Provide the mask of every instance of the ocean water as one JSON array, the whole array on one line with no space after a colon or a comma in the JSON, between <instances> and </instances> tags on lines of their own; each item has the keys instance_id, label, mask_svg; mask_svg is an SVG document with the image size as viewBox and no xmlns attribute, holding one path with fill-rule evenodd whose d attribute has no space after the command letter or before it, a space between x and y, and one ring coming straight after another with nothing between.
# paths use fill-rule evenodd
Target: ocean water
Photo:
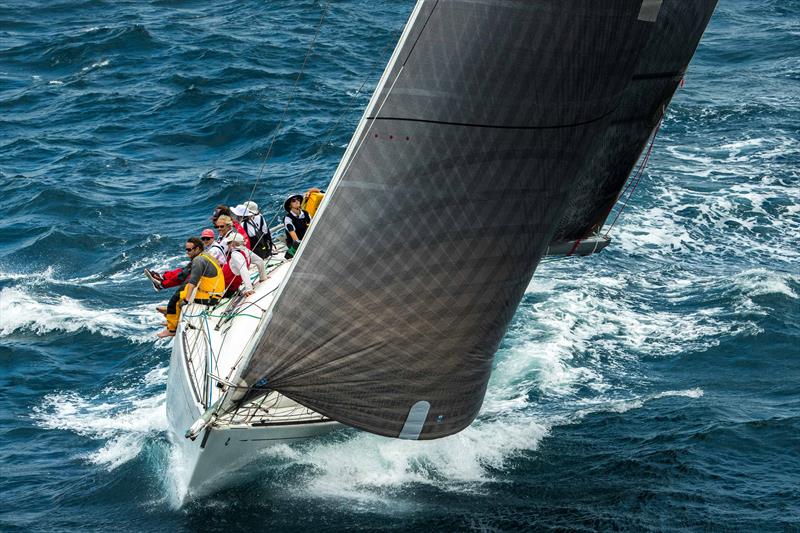
<instances>
[{"instance_id":1,"label":"ocean water","mask_svg":"<svg viewBox=\"0 0 800 533\"><path fill-rule=\"evenodd\" d=\"M333 1L296 91L292 88L323 11L320 2L192 1L13 0L0 5L0 423L0 531L321 530L367 529L510 530L800 531L800 2L793 0L722 0L660 130L645 176L612 232L613 245L594 257L542 263L499 350L482 414L470 428L453 437L429 442L400 442L345 429L312 443L272 448L238 486L178 507L180 484L166 434L165 391L170 344L152 337L161 325L153 306L162 301L140 272L176 264L182 257L183 238L204 228L216 203L239 204L256 186L255 201L272 212L287 193L328 182L412 6L412 1ZM262 161L274 137L272 154L262 172Z\"/></svg>"}]
</instances>

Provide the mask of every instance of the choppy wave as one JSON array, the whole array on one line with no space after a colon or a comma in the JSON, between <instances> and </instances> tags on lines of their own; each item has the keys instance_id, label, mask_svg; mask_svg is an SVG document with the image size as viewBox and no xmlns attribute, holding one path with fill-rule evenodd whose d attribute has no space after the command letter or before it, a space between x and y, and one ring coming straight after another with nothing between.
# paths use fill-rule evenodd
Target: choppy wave
<instances>
[{"instance_id":1,"label":"choppy wave","mask_svg":"<svg viewBox=\"0 0 800 533\"><path fill-rule=\"evenodd\" d=\"M667 391L651 394L638 398L607 400L594 400L579 402L581 408L574 412L573 419L578 421L584 417L592 414L606 412L617 413L621 414L633 409L637 409L643 407L647 402L664 398L677 397L683 397L693 399L701 398L704 394L703 390L699 388L674 391ZM584 405L588 405L588 407L583 407Z\"/></svg>"},{"instance_id":2,"label":"choppy wave","mask_svg":"<svg viewBox=\"0 0 800 533\"><path fill-rule=\"evenodd\" d=\"M750 261L757 258L778 265L793 266L800 257L796 236L800 230L800 197L789 193L800 185L800 174L791 171L788 176L782 166L769 162L777 157L800 158L796 143L788 139L756 139L757 145L769 145L771 150L754 155L737 155L740 149L729 145L726 158L721 160L706 154L692 155L698 148L669 146L665 147L679 163L653 176L655 201L651 207L632 207L625 215L625 223L615 231L621 246L629 253L655 253L662 256L677 253L693 257L693 262L712 257L716 265L722 257L729 263L734 258ZM686 175L701 178L702 182L687 185Z\"/></svg>"},{"instance_id":3,"label":"choppy wave","mask_svg":"<svg viewBox=\"0 0 800 533\"><path fill-rule=\"evenodd\" d=\"M157 315L150 305L139 305L131 308L101 309L90 307L83 301L65 296L37 295L15 288L5 288L0 291L0 337L8 336L15 333L28 332L38 335L44 335L50 333L72 333L84 331L112 338L124 338L131 342L142 343L152 340L147 333L152 331Z\"/></svg>"},{"instance_id":4,"label":"choppy wave","mask_svg":"<svg viewBox=\"0 0 800 533\"><path fill-rule=\"evenodd\" d=\"M164 432L167 428L165 405L166 395L163 391L153 394L152 388L162 389L166 382L167 368L159 367L147 373L136 387L120 390L109 388L94 396L86 397L73 392L56 392L46 395L41 404L33 408L33 418L39 426L46 429L68 431L84 436L100 444L100 448L81 458L88 462L112 470L137 457L146 441Z\"/></svg>"},{"instance_id":5,"label":"choppy wave","mask_svg":"<svg viewBox=\"0 0 800 533\"><path fill-rule=\"evenodd\" d=\"M542 417L529 414L522 402L510 407L504 398L493 398L488 401L478 422L457 435L434 441L412 442L388 439L366 434L358 434L350 438L345 437L336 442L295 446L281 445L265 449L264 457L274 461L307 467L306 473L293 480L293 493L300 497L333 498L383 505L391 505L399 490L411 486L427 486L449 493L480 493L486 483L501 482L510 462L518 456L534 453L554 427L579 423L586 416L599 413L622 413L643 407L646 403L667 398L700 398L704 394L701 388L667 391L627 399L582 401L576 402L573 412L567 416L558 415ZM505 413L486 416L487 411L496 410L502 406Z\"/></svg>"},{"instance_id":6,"label":"choppy wave","mask_svg":"<svg viewBox=\"0 0 800 533\"><path fill-rule=\"evenodd\" d=\"M64 461L43 464L42 472L64 471L72 482L54 490L49 475L30 475L42 497L22 530L43 522L70 531L78 514L97 528L99 514L116 513L147 528L225 529L262 527L267 513L273 528L287 527L287 508L327 517L326 528L383 527L400 505L439 498L483 510L485 521L461 521L474 511L414 506L403 522L416 529L559 527L658 529L666 527L753 529L779 521L794 500L798 464L776 452L795 443L798 388L795 383L800 295L800 148L796 131L800 102L791 82L797 79L795 2L721 2L687 75L687 83L671 104L640 186L611 232L612 245L597 256L541 264L502 344L480 417L467 431L440 441L408 443L345 430L319 441L265 449L265 461L256 467L261 485L203 500L197 510L165 511L163 501L180 489L179 461L155 460L144 451L164 442L167 345L150 342L162 319L152 308L170 294L154 292L140 271L180 266L182 239L206 227L213 206L247 199L259 178L255 199L267 210L278 209L285 193L328 181L370 91L351 101L360 85L376 81L380 53L396 36L412 4L373 2L334 4L267 166L260 167L320 12L318 2L301 2L266 11L261 3L224 1L208 7L160 0L157 15L146 5L62 1L0 12L7 27L0 56L5 140L0 141L0 198L7 227L0 240L0 350L9 392L0 403L13 429L77 436L78 447L64 438ZM90 373L74 364L62 384L47 345L80 355L92 351L100 339L119 353L139 351L151 359L98 364ZM120 501L105 493L88 503L75 489L87 476L130 483ZM656 434L663 444L642 454L635 432ZM2 484L25 478L11 453ZM590 431L591 447L574 449L582 431ZM22 498L1 486L14 507ZM497 520L502 514L525 517L522 522ZM539 477L562 475L553 487ZM124 464L138 468L126 482ZM149 478L165 479L156 487L140 481ZM673 441L684 431L691 443ZM44 347L25 353L25 344Z\"/></svg>"}]
</instances>

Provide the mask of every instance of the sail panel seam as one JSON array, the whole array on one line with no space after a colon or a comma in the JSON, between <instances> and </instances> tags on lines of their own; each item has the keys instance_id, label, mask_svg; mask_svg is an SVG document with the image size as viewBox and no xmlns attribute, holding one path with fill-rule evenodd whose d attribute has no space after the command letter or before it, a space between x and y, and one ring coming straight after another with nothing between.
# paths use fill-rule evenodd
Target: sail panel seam
<instances>
[{"instance_id":1,"label":"sail panel seam","mask_svg":"<svg viewBox=\"0 0 800 533\"><path fill-rule=\"evenodd\" d=\"M474 123L466 123L413 118L387 117L367 117L367 120L389 120L409 122L425 123L441 125L467 127L496 129L515 130L542 130L568 128L576 127L591 124L603 120L614 112L617 106L616 105L613 109L597 117L584 121L567 124L563 124L548 126L514 126Z\"/></svg>"}]
</instances>

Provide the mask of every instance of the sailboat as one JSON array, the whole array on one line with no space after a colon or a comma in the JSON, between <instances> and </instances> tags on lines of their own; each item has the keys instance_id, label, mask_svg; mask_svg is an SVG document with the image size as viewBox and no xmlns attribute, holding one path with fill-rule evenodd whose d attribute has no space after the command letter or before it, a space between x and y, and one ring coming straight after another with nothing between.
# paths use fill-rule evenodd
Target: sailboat
<instances>
[{"instance_id":1,"label":"sailboat","mask_svg":"<svg viewBox=\"0 0 800 533\"><path fill-rule=\"evenodd\" d=\"M437 439L461 431L475 419L482 404L495 352L540 260L546 255L587 255L605 249L610 239L600 231L661 120L715 8L716 0L528 0L421 0L416 4L297 255L288 261L279 253L270 260L268 277L250 297L227 300L213 308L196 305L186 307L173 344L168 383L167 417L186 475L186 497L200 496L224 485L225 475L253 461L270 445L311 439L345 426L396 439Z\"/></svg>"}]
</instances>

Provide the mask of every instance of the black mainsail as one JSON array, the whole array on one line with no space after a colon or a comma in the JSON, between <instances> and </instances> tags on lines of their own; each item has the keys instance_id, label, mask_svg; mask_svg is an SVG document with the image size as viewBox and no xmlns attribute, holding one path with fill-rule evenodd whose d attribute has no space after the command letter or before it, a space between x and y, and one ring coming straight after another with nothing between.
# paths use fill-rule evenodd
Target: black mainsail
<instances>
[{"instance_id":1,"label":"black mainsail","mask_svg":"<svg viewBox=\"0 0 800 533\"><path fill-rule=\"evenodd\" d=\"M266 390L276 390L306 406L343 423L385 436L427 439L451 435L470 424L480 409L496 350L540 260L574 202L574 191L619 138L607 133L621 109L630 106L631 81L641 69L644 51L674 55L668 43L652 48L651 44L665 4L681 24L697 24L695 2L709 14L715 1L663 2L659 0L423 0L418 3L335 176L322 206L263 325L251 355L238 368L225 410ZM636 134L623 140L637 156L646 140Z\"/></svg>"}]
</instances>

